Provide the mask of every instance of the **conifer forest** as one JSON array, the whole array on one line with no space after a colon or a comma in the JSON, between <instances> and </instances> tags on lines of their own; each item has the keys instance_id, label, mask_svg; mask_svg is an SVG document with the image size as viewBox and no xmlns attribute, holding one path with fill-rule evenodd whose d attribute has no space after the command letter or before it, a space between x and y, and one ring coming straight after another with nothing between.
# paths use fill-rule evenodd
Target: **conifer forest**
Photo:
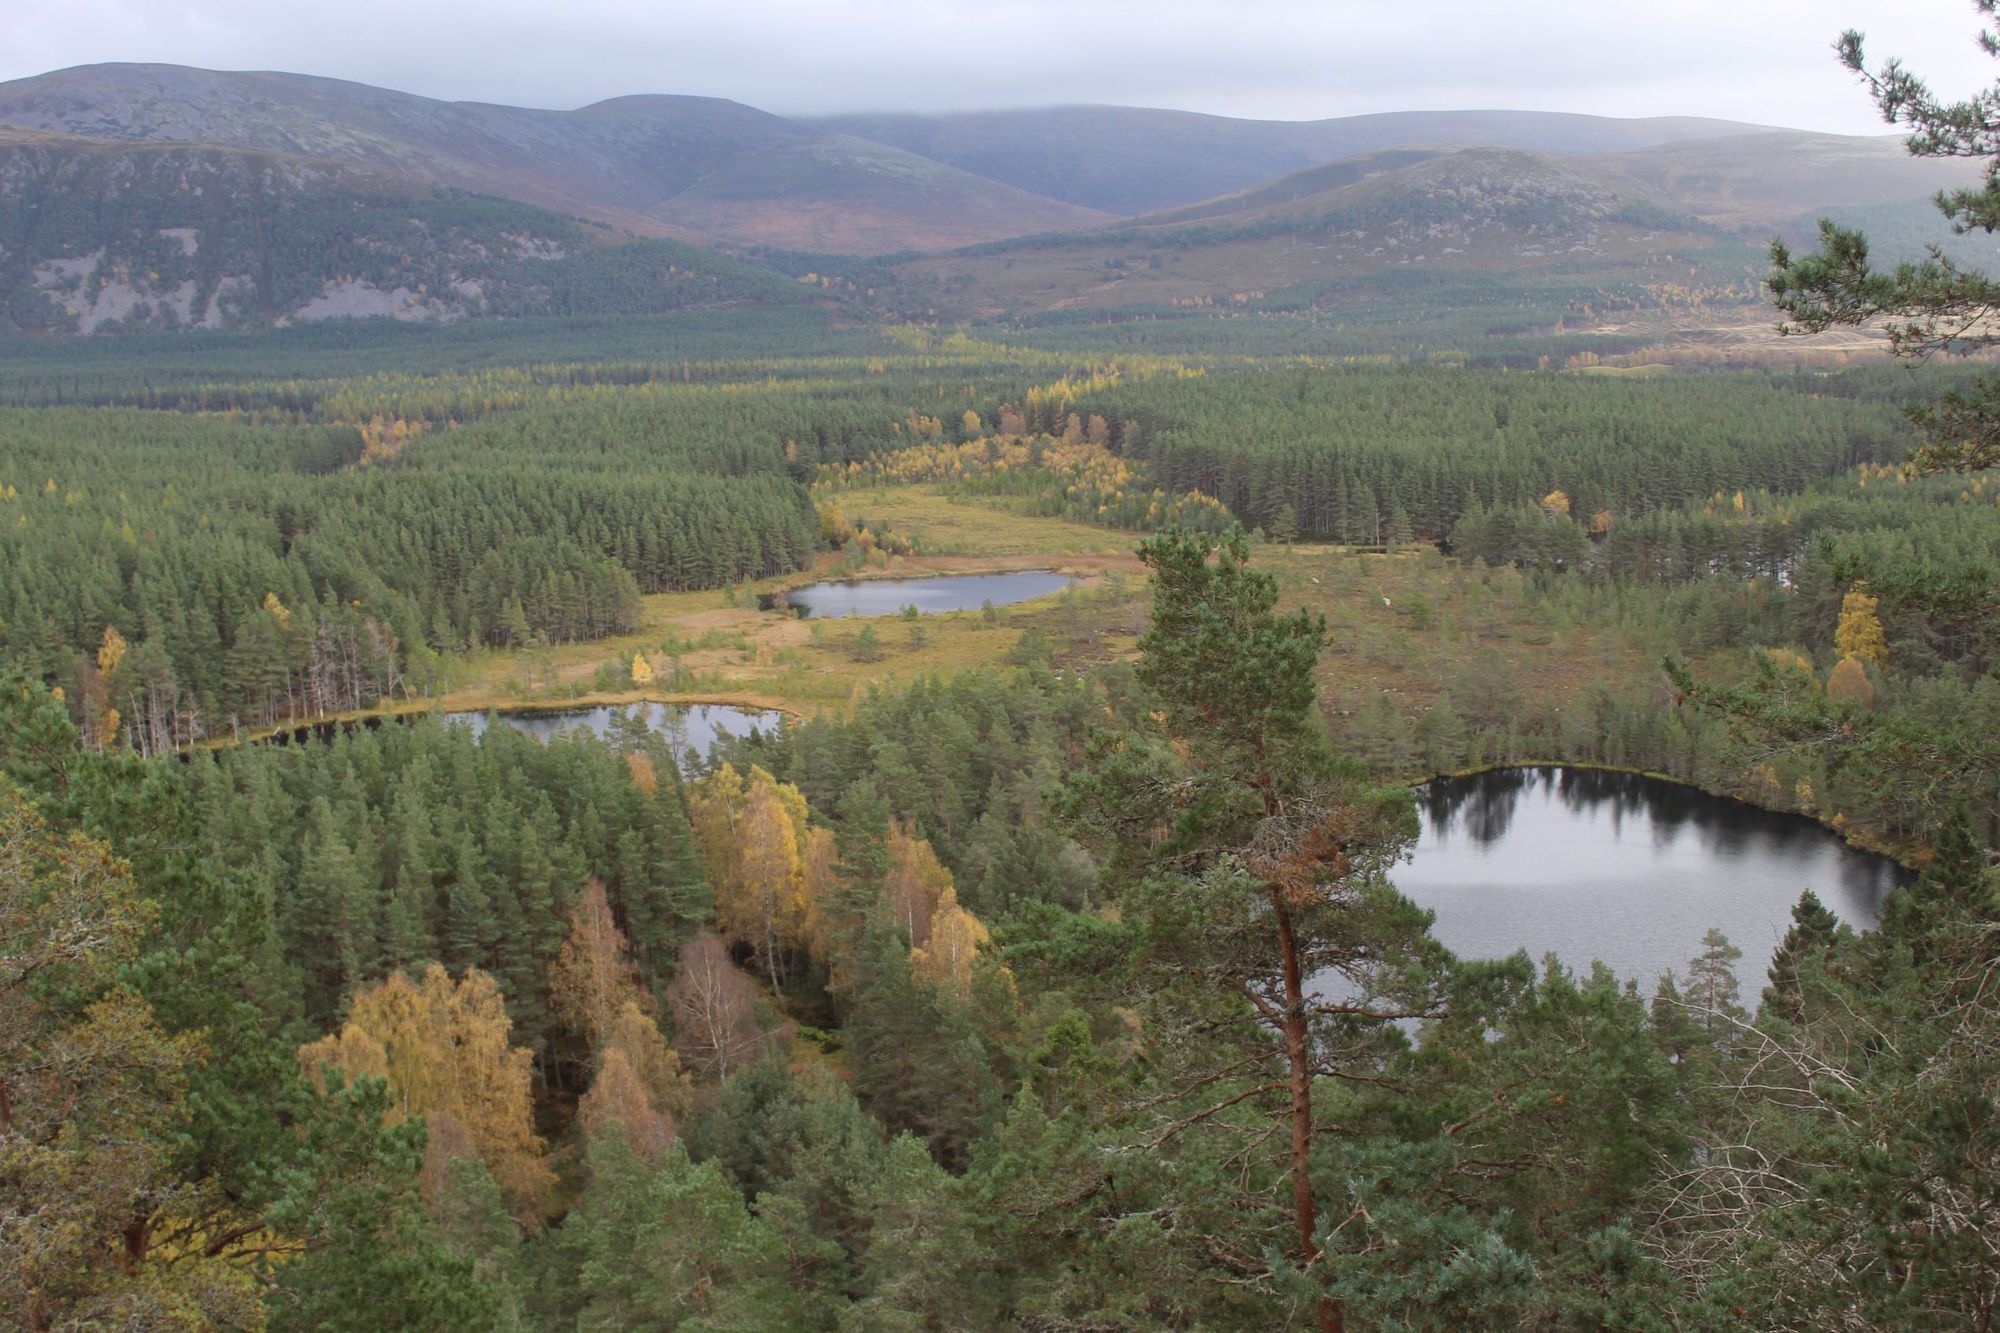
<instances>
[{"instance_id":1,"label":"conifer forest","mask_svg":"<svg viewBox=\"0 0 2000 1333\"><path fill-rule=\"evenodd\" d=\"M1284 210L1121 223L1068 202L1028 239L967 230L944 255L834 253L774 231L724 246L603 239L622 218L211 158L124 170L51 127L0 139L0 657L0 1323L29 1330L1508 1330L1992 1330L2000 1309L2000 389L1992 374L1992 282L1943 249L1885 266L1845 223L1757 249L1664 205L1603 203L1591 234L1714 249L1727 281L1636 247L1526 268L1305 280L1232 300L996 311L1086 238L1092 283L1136 282L1295 230ZM1545 779L1578 820L1603 814L1588 791L1669 792L1890 885L1860 913L1832 878L1782 882L1770 930L1745 937L1687 907L1662 967L1643 975L1536 940L1448 948L1449 904L1403 891L1443 830L1474 849L1525 836L1529 793ZM1849 34L1839 54L1922 154L1993 159L1992 102L1946 103ZM148 313L97 333L47 268L55 227L227 318ZM432 320L287 316L364 280L463 303ZM1709 308L1723 288L1768 339L1680 337L1645 313ZM1733 855L1718 814L1641 828L1636 797L1623 836ZM224 257L179 236L254 166L263 184L228 211ZM1311 223L1334 240L1395 214L1388 187ZM1940 200L1964 230L2000 225L2000 184ZM1582 185L1495 215L1545 238ZM1550 877L1592 854L1578 835L1527 849ZM839 615L814 598L850 581L889 609ZM1442 228L1476 203L1437 187L1416 220ZM1445 820L1444 783L1502 793ZM1176 226L1153 266L1107 255Z\"/></svg>"}]
</instances>

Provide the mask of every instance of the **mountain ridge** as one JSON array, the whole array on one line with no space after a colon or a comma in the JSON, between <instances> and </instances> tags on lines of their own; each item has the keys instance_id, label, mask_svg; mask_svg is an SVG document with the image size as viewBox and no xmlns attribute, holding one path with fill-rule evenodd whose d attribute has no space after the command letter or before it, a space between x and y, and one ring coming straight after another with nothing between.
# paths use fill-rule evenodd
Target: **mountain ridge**
<instances>
[{"instance_id":1,"label":"mountain ridge","mask_svg":"<svg viewBox=\"0 0 2000 1333\"><path fill-rule=\"evenodd\" d=\"M1611 118L1578 113L1461 110L1373 113L1308 121L1268 121L1165 109L1082 105L927 116L913 113L833 116L807 122L847 130L1045 195L1133 216L1226 194L1303 168L1382 148L1418 143L1515 147L1558 152L1614 151L1675 141L1767 132L1771 127L1697 117ZM1158 149L1135 159L1131 146L1150 137Z\"/></svg>"},{"instance_id":2,"label":"mountain ridge","mask_svg":"<svg viewBox=\"0 0 2000 1333\"><path fill-rule=\"evenodd\" d=\"M948 115L790 119L724 98L637 92L562 111L435 99L324 76L127 64L83 66L0 84L0 161L15 196L33 186L61 204L41 223L0 190L0 278L27 303L15 325L52 332L166 325L261 327L324 314L449 319L568 310L649 311L691 303L846 301L888 317L1017 315L1072 308L1259 303L1267 293L1401 269L1505 270L1529 285L1594 264L1620 291L1755 291L1755 252L1774 232L1792 236L1815 210L1893 219L1903 253L1930 241L1922 201L1977 174L1963 161L1910 158L1895 137L1832 136L1695 117L1613 118L1554 112L1398 112L1300 122L1257 121L1149 108L1077 106ZM201 264L235 274L233 306L170 253L206 215L182 198L196 184L245 196L196 240ZM243 220L277 221L298 246L320 225L334 257L269 248ZM502 227L559 240L511 255ZM637 284L629 295L610 289L616 273ZM288 271L252 281L273 258ZM117 203L92 212L88 190Z\"/></svg>"},{"instance_id":3,"label":"mountain ridge","mask_svg":"<svg viewBox=\"0 0 2000 1333\"><path fill-rule=\"evenodd\" d=\"M815 297L771 271L662 237L622 239L592 224L533 205L412 182L321 159L213 144L122 142L11 127L0 131L0 330L36 334L267 328L348 316L431 322L544 314L653 313L704 306L800 304Z\"/></svg>"},{"instance_id":4,"label":"mountain ridge","mask_svg":"<svg viewBox=\"0 0 2000 1333\"><path fill-rule=\"evenodd\" d=\"M339 80L277 72L208 71L179 65L86 65L0 85L0 121L116 141L199 142L297 154L441 186L492 193L617 226L636 234L841 251L950 247L1032 230L1091 224L1102 213L1038 196L878 144L860 152L842 139L726 99L639 94L564 112L440 100ZM800 172L844 202L843 216L791 211L792 174ZM717 179L732 189L728 207L712 198Z\"/></svg>"}]
</instances>

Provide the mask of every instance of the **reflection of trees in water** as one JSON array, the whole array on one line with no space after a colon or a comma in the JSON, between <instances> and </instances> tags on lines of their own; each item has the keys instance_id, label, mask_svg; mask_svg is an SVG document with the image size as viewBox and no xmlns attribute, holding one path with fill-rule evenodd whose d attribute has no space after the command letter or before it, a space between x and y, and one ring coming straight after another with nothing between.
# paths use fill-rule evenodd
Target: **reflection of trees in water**
<instances>
[{"instance_id":1,"label":"reflection of trees in water","mask_svg":"<svg viewBox=\"0 0 2000 1333\"><path fill-rule=\"evenodd\" d=\"M1479 846L1491 846L1505 836L1517 811L1521 797L1542 770L1522 769L1500 769L1464 778L1438 779L1419 789L1426 824L1442 842L1462 823L1465 833Z\"/></svg>"},{"instance_id":2,"label":"reflection of trees in water","mask_svg":"<svg viewBox=\"0 0 2000 1333\"><path fill-rule=\"evenodd\" d=\"M1816 883L1799 883L1834 897L1858 917L1874 919L1884 893L1910 877L1891 861L1844 847L1834 835L1802 816L1768 811L1680 784L1628 773L1592 769L1543 767L1494 770L1468 777L1435 780L1418 789L1421 807L1433 841L1441 846L1459 831L1480 848L1490 848L1505 838L1529 796L1555 802L1575 817L1608 817L1619 834L1630 819L1644 818L1656 852L1674 844L1685 833L1697 838L1700 851L1720 863L1767 857L1793 861Z\"/></svg>"},{"instance_id":3,"label":"reflection of trees in water","mask_svg":"<svg viewBox=\"0 0 2000 1333\"><path fill-rule=\"evenodd\" d=\"M660 712L656 720L650 720L654 730L665 738L671 753L678 755L690 748L688 722L690 709L656 706Z\"/></svg>"}]
</instances>

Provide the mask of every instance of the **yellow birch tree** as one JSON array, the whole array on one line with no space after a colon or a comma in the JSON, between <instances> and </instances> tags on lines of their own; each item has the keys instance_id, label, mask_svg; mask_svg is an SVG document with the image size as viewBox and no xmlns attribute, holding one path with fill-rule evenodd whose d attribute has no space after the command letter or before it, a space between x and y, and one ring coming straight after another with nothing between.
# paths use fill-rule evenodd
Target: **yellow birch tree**
<instances>
[{"instance_id":1,"label":"yellow birch tree","mask_svg":"<svg viewBox=\"0 0 2000 1333\"><path fill-rule=\"evenodd\" d=\"M492 1174L517 1219L533 1222L542 1215L554 1178L543 1160L543 1142L534 1132L529 1050L510 1045L511 1026L497 982L476 968L455 984L442 965L428 965L419 983L399 972L355 996L349 1018L341 1032L301 1048L300 1058L309 1076L334 1066L347 1077L385 1077L394 1098L390 1122L420 1115L433 1122L446 1118L471 1143Z\"/></svg>"},{"instance_id":2,"label":"yellow birch tree","mask_svg":"<svg viewBox=\"0 0 2000 1333\"><path fill-rule=\"evenodd\" d=\"M1843 600L1835 635L1836 652L1843 658L1854 657L1879 667L1888 665L1888 653L1885 634L1878 614L1879 598L1868 593L1866 584L1857 582L1849 590Z\"/></svg>"},{"instance_id":3,"label":"yellow birch tree","mask_svg":"<svg viewBox=\"0 0 2000 1333\"><path fill-rule=\"evenodd\" d=\"M975 959L990 937L987 928L971 913L959 906L954 887L947 884L935 908L928 939L924 945L912 949L910 959L912 974L962 1002L970 995Z\"/></svg>"}]
</instances>

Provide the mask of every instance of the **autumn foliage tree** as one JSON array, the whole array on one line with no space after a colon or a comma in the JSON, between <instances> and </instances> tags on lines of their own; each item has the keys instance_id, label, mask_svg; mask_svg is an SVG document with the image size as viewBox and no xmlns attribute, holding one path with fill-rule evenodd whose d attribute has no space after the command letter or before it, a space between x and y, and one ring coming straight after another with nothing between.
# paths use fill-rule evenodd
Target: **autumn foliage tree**
<instances>
[{"instance_id":1,"label":"autumn foliage tree","mask_svg":"<svg viewBox=\"0 0 2000 1333\"><path fill-rule=\"evenodd\" d=\"M555 1179L544 1161L544 1144L534 1130L530 1051L510 1045L511 1025L496 981L476 968L455 983L441 965L431 964L416 982L401 972L356 995L342 1031L301 1048L300 1059L309 1074L333 1066L348 1080L369 1077L385 1078L392 1093L389 1122L424 1116L441 1146L454 1141L455 1131L436 1132L437 1123L448 1120L488 1167L516 1217L526 1222L540 1217Z\"/></svg>"},{"instance_id":2,"label":"autumn foliage tree","mask_svg":"<svg viewBox=\"0 0 2000 1333\"><path fill-rule=\"evenodd\" d=\"M180 1117L187 1092L185 1072L204 1057L200 1040L162 1031L144 999L116 982L119 969L131 964L155 913L135 892L127 869L101 841L56 832L0 781L0 1309L9 1325L32 1331L60 1328L260 1327L263 1315L251 1269L219 1247L161 1245L161 1223L202 1214L204 1185L176 1178L173 1142L161 1131Z\"/></svg>"},{"instance_id":3,"label":"autumn foliage tree","mask_svg":"<svg viewBox=\"0 0 2000 1333\"><path fill-rule=\"evenodd\" d=\"M615 922L603 882L592 876L570 917L570 930L550 969L550 997L557 1017L593 1051L599 1047L624 1008L641 1000L643 995L625 938Z\"/></svg>"},{"instance_id":4,"label":"autumn foliage tree","mask_svg":"<svg viewBox=\"0 0 2000 1333\"><path fill-rule=\"evenodd\" d=\"M727 763L689 791L690 818L716 890L716 922L725 939L752 950L762 971L774 987L782 986L788 977L790 956L805 947L813 900L824 888L823 874L830 863L824 833L811 827L804 797L795 786L779 782L761 767L753 767L747 778Z\"/></svg>"},{"instance_id":5,"label":"autumn foliage tree","mask_svg":"<svg viewBox=\"0 0 2000 1333\"><path fill-rule=\"evenodd\" d=\"M980 953L989 944L990 933L985 925L959 905L955 889L947 885L931 919L931 928L923 944L912 946L911 967L914 975L962 1002L972 990L975 963Z\"/></svg>"},{"instance_id":6,"label":"autumn foliage tree","mask_svg":"<svg viewBox=\"0 0 2000 1333\"><path fill-rule=\"evenodd\" d=\"M668 1044L653 1019L634 1002L627 1001L605 1032L597 1052L595 1081L579 1103L578 1116L586 1136L601 1134L613 1125L621 1126L632 1149L650 1160L678 1136L678 1119L688 1108L690 1085L677 1053Z\"/></svg>"},{"instance_id":7,"label":"autumn foliage tree","mask_svg":"<svg viewBox=\"0 0 2000 1333\"><path fill-rule=\"evenodd\" d=\"M1840 702L1852 703L1864 707L1872 706L1875 696L1875 689L1860 658L1852 655L1842 657L1828 677L1826 688L1828 698Z\"/></svg>"},{"instance_id":8,"label":"autumn foliage tree","mask_svg":"<svg viewBox=\"0 0 2000 1333\"><path fill-rule=\"evenodd\" d=\"M1856 658L1863 662L1880 667L1888 664L1888 652L1885 634L1878 612L1879 598L1869 593L1866 585L1857 583L1850 588L1843 599L1835 634L1835 650L1843 658Z\"/></svg>"},{"instance_id":9,"label":"autumn foliage tree","mask_svg":"<svg viewBox=\"0 0 2000 1333\"><path fill-rule=\"evenodd\" d=\"M883 890L893 916L906 931L912 948L921 948L930 940L933 920L946 893L954 893L952 873L941 864L929 842L913 833L906 825L896 821L882 845L890 863Z\"/></svg>"}]
</instances>

